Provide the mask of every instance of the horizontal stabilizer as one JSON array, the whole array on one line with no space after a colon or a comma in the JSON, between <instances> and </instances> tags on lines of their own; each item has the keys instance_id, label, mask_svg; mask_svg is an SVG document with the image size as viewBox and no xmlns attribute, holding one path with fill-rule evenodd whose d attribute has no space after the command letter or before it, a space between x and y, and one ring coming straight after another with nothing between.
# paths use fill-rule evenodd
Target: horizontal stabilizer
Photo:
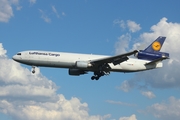
<instances>
[{"instance_id":1,"label":"horizontal stabilizer","mask_svg":"<svg viewBox=\"0 0 180 120\"><path fill-rule=\"evenodd\" d=\"M160 58L159 58L145 64L146 65L151 65L161 61L167 59L168 59L170 58L165 56Z\"/></svg>"}]
</instances>

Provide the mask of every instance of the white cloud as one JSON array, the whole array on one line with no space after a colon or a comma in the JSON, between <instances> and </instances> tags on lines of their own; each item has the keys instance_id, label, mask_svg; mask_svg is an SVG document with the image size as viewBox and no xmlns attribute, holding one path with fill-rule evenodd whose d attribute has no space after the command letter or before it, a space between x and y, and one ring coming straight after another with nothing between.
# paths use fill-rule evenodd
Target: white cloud
<instances>
[{"instance_id":1,"label":"white cloud","mask_svg":"<svg viewBox=\"0 0 180 120\"><path fill-rule=\"evenodd\" d=\"M17 8L15 9L20 10L22 7L17 4L19 4L19 0L0 0L0 22L8 22L10 18L14 16L13 11L12 5L13 6L14 4Z\"/></svg>"},{"instance_id":2,"label":"white cloud","mask_svg":"<svg viewBox=\"0 0 180 120\"><path fill-rule=\"evenodd\" d=\"M120 28L125 29L126 27L126 25L124 21L122 20L117 19L112 22L115 24L119 24Z\"/></svg>"},{"instance_id":3,"label":"white cloud","mask_svg":"<svg viewBox=\"0 0 180 120\"><path fill-rule=\"evenodd\" d=\"M131 39L131 35L127 33L128 34L123 35L118 38L118 40L115 45L116 52L114 53L119 54L126 53L128 51L129 47L129 42Z\"/></svg>"},{"instance_id":4,"label":"white cloud","mask_svg":"<svg viewBox=\"0 0 180 120\"><path fill-rule=\"evenodd\" d=\"M22 6L18 6L17 5L16 10L21 10L22 8Z\"/></svg>"},{"instance_id":5,"label":"white cloud","mask_svg":"<svg viewBox=\"0 0 180 120\"><path fill-rule=\"evenodd\" d=\"M5 56L6 52L7 52L3 47L2 43L0 43L0 56Z\"/></svg>"},{"instance_id":6,"label":"white cloud","mask_svg":"<svg viewBox=\"0 0 180 120\"><path fill-rule=\"evenodd\" d=\"M127 21L127 25L129 29L129 31L134 32L132 33L139 31L141 29L140 24L135 23L134 21L128 20Z\"/></svg>"},{"instance_id":7,"label":"white cloud","mask_svg":"<svg viewBox=\"0 0 180 120\"><path fill-rule=\"evenodd\" d=\"M134 84L131 84L131 82L129 82L126 80L124 80L121 85L116 88L124 91L125 92L127 92L132 89L130 88L133 88Z\"/></svg>"},{"instance_id":8,"label":"white cloud","mask_svg":"<svg viewBox=\"0 0 180 120\"><path fill-rule=\"evenodd\" d=\"M122 83L120 87L118 88L124 88L127 86L128 88L129 89L125 91L127 91L135 87L139 88L143 87L144 88L150 87L148 86L155 88L179 88L180 86L179 76L180 60L180 56L178 55L180 50L180 31L180 23L177 23L167 22L167 18L162 18L159 22L151 27L151 31L150 32L146 32L140 35L139 39L142 40L134 44L133 47L136 48L141 45L143 44L147 46L154 40L159 36L166 36L167 38L163 46L161 51L168 52L170 53L170 60L167 60L163 61L163 68L156 69L143 72L136 73L134 77L129 80L126 80L126 84ZM130 41L128 40L124 41L121 43L126 43L124 47L122 45L120 49L125 50L123 49L129 48ZM127 85L130 85L129 88Z\"/></svg>"},{"instance_id":9,"label":"white cloud","mask_svg":"<svg viewBox=\"0 0 180 120\"><path fill-rule=\"evenodd\" d=\"M50 23L51 21L51 20L48 16L43 10L39 9L40 14L41 12L41 17L45 22Z\"/></svg>"},{"instance_id":10,"label":"white cloud","mask_svg":"<svg viewBox=\"0 0 180 120\"><path fill-rule=\"evenodd\" d=\"M56 6L52 6L52 11L56 14L57 18L60 18L60 16L55 7Z\"/></svg>"},{"instance_id":11,"label":"white cloud","mask_svg":"<svg viewBox=\"0 0 180 120\"><path fill-rule=\"evenodd\" d=\"M137 106L134 104L132 104L119 101L107 100L106 101L107 103L120 105L131 106Z\"/></svg>"},{"instance_id":12,"label":"white cloud","mask_svg":"<svg viewBox=\"0 0 180 120\"><path fill-rule=\"evenodd\" d=\"M33 120L37 119L42 120L102 120L110 118L111 115L109 114L103 116L97 115L89 115L88 110L88 104L86 103L82 103L78 98L74 97L73 97L69 100L68 100L61 94L57 94L56 92L58 87L55 83L48 79L40 73L35 75L32 75L30 71L11 59L9 59L6 55L6 51L3 47L1 43L0 44L0 84L0 112L5 114L10 117L14 120Z\"/></svg>"},{"instance_id":13,"label":"white cloud","mask_svg":"<svg viewBox=\"0 0 180 120\"><path fill-rule=\"evenodd\" d=\"M152 91L144 91L142 92L141 93L141 94L151 99L155 97L156 97Z\"/></svg>"},{"instance_id":14,"label":"white cloud","mask_svg":"<svg viewBox=\"0 0 180 120\"><path fill-rule=\"evenodd\" d=\"M62 15L65 16L66 15L65 12L62 12Z\"/></svg>"},{"instance_id":15,"label":"white cloud","mask_svg":"<svg viewBox=\"0 0 180 120\"><path fill-rule=\"evenodd\" d=\"M41 15L41 17L45 22L50 23L51 23L51 18L50 17L55 14L57 18L60 18L60 15L57 10L55 6L53 5L51 5L51 7L53 14L50 13L49 15L48 12L43 11L45 10L39 9L38 9ZM65 12L61 12L61 15L64 16L66 15Z\"/></svg>"},{"instance_id":16,"label":"white cloud","mask_svg":"<svg viewBox=\"0 0 180 120\"><path fill-rule=\"evenodd\" d=\"M144 43L148 43L148 44L153 41L152 40L157 38L159 36L166 36L167 38L162 48L162 51L165 51L170 53L170 59L172 60L168 60L164 61L164 67L161 69L151 71L147 72L144 72L144 74L139 74L137 75L143 79L144 79L146 83L147 83L154 87L163 88L167 88L178 87L180 86L179 77L179 71L178 73L180 66L180 56L178 55L180 50L180 32L179 34L180 28L180 23L177 23L167 22L167 18L162 18L159 23L156 24L151 27L152 32L150 33L144 33L141 35L141 39L142 39ZM146 77L147 79L145 80ZM151 81L150 79L151 77Z\"/></svg>"},{"instance_id":17,"label":"white cloud","mask_svg":"<svg viewBox=\"0 0 180 120\"><path fill-rule=\"evenodd\" d=\"M168 120L172 119L175 120L179 120L180 116L180 99L176 99L175 97L170 97L169 100L164 102L164 101L160 103L156 103L148 107L147 108L145 111L145 113L149 113L154 115L157 118L161 120Z\"/></svg>"},{"instance_id":18,"label":"white cloud","mask_svg":"<svg viewBox=\"0 0 180 120\"><path fill-rule=\"evenodd\" d=\"M10 115L13 119L22 120L26 119L27 120L36 120L34 119L43 120L101 120L109 118L110 116L109 114L104 116L98 116L100 115L94 116L89 116L88 111L88 107L87 103L81 103L79 99L77 98L71 98L70 100L64 99L66 98L62 95L57 95L58 99L56 101L52 101L48 102L49 101L44 102L34 101L24 101L26 100L19 101L15 100L15 102L13 101L4 100L0 100L0 107L1 107L0 111L5 114Z\"/></svg>"},{"instance_id":19,"label":"white cloud","mask_svg":"<svg viewBox=\"0 0 180 120\"><path fill-rule=\"evenodd\" d=\"M13 16L13 12L11 4L8 0L0 0L0 22L8 22L11 17Z\"/></svg>"},{"instance_id":20,"label":"white cloud","mask_svg":"<svg viewBox=\"0 0 180 120\"><path fill-rule=\"evenodd\" d=\"M129 117L122 117L118 119L120 120L137 120L136 117L136 115L134 114Z\"/></svg>"},{"instance_id":21,"label":"white cloud","mask_svg":"<svg viewBox=\"0 0 180 120\"><path fill-rule=\"evenodd\" d=\"M126 22L123 20L116 19L112 22L115 24L118 24L120 27L121 28L124 30L127 28L129 29L129 31L133 33L139 31L141 29L140 24L137 24L136 22L129 20L126 21Z\"/></svg>"},{"instance_id":22,"label":"white cloud","mask_svg":"<svg viewBox=\"0 0 180 120\"><path fill-rule=\"evenodd\" d=\"M29 0L30 4L32 5L36 3L36 0Z\"/></svg>"}]
</instances>

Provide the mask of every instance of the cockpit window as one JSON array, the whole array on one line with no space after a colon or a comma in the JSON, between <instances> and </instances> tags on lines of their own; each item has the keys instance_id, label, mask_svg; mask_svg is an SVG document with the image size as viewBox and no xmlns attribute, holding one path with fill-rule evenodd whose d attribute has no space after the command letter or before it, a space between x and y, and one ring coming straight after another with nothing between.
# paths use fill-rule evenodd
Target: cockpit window
<instances>
[{"instance_id":1,"label":"cockpit window","mask_svg":"<svg viewBox=\"0 0 180 120\"><path fill-rule=\"evenodd\" d=\"M21 55L21 53L17 53L17 55Z\"/></svg>"}]
</instances>

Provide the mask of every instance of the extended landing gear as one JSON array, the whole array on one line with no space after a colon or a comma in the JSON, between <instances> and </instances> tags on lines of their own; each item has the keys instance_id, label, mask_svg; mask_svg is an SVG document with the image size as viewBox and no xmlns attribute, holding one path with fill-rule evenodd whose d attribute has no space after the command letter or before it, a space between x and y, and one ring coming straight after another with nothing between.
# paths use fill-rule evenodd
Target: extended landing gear
<instances>
[{"instance_id":1,"label":"extended landing gear","mask_svg":"<svg viewBox=\"0 0 180 120\"><path fill-rule=\"evenodd\" d=\"M91 77L91 80L95 80L93 79L98 80L99 80L100 77L96 75L95 75Z\"/></svg>"},{"instance_id":2,"label":"extended landing gear","mask_svg":"<svg viewBox=\"0 0 180 120\"><path fill-rule=\"evenodd\" d=\"M35 66L32 66L32 72L34 75L35 71Z\"/></svg>"},{"instance_id":3,"label":"extended landing gear","mask_svg":"<svg viewBox=\"0 0 180 120\"><path fill-rule=\"evenodd\" d=\"M109 75L110 73L111 72L101 71L96 71L98 72L94 72L94 76L91 77L91 80L95 80L93 79L98 80L99 80L100 77L105 75Z\"/></svg>"}]
</instances>

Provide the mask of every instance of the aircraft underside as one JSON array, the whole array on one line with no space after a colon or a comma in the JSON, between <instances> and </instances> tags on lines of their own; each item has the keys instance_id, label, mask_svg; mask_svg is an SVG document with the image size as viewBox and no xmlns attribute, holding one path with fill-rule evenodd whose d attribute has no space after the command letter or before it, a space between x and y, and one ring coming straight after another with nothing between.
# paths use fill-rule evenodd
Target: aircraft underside
<instances>
[{"instance_id":1,"label":"aircraft underside","mask_svg":"<svg viewBox=\"0 0 180 120\"><path fill-rule=\"evenodd\" d=\"M89 72L93 72L93 77L92 75L91 80L99 80L99 78L103 76L111 74L109 73L112 72L134 72L141 71L149 69L152 69L156 66L152 66L148 68L142 67L145 65L142 65L141 69L137 70L139 69L132 69L131 66L128 68L124 69L119 65L115 65L117 66L107 64L102 66L85 68L80 68L76 67L74 63L73 64L69 64L67 65L63 63L59 64L51 62L53 61L47 63L47 61L43 63L41 60L41 64L38 63L40 62L35 61L37 62L29 63L27 64L27 61L26 64L29 65L33 66L32 67L32 72L34 75L36 66L39 67L49 67L64 68L68 68L69 70L69 75L77 76L81 75L86 74ZM126 64L128 64L127 62ZM122 65L123 67L123 64Z\"/></svg>"}]
</instances>

